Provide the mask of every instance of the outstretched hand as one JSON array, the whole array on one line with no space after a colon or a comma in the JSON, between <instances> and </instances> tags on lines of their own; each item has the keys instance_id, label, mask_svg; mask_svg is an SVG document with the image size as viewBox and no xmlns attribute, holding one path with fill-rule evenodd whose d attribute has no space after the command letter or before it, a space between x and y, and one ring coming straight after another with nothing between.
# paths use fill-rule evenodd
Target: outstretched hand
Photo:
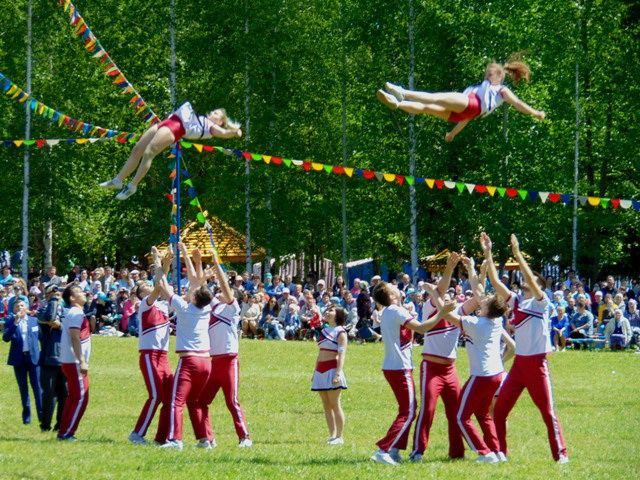
<instances>
[{"instance_id":1,"label":"outstretched hand","mask_svg":"<svg viewBox=\"0 0 640 480\"><path fill-rule=\"evenodd\" d=\"M452 142L455 137L455 134L452 130L445 135L445 141L448 142Z\"/></svg>"},{"instance_id":2,"label":"outstretched hand","mask_svg":"<svg viewBox=\"0 0 640 480\"><path fill-rule=\"evenodd\" d=\"M465 267L465 268L470 275L474 270L475 268L475 263L474 259L466 256L462 256L462 262Z\"/></svg>"},{"instance_id":3,"label":"outstretched hand","mask_svg":"<svg viewBox=\"0 0 640 480\"><path fill-rule=\"evenodd\" d=\"M520 253L520 249L519 242L515 234L511 234L511 242L512 252L514 256L516 256Z\"/></svg>"},{"instance_id":4,"label":"outstretched hand","mask_svg":"<svg viewBox=\"0 0 640 480\"><path fill-rule=\"evenodd\" d=\"M541 111L537 111L534 115L535 118L542 121L543 120L547 117L546 116L545 112L540 110Z\"/></svg>"},{"instance_id":5,"label":"outstretched hand","mask_svg":"<svg viewBox=\"0 0 640 480\"><path fill-rule=\"evenodd\" d=\"M161 265L164 272L166 274L170 271L172 263L174 257L173 253L169 247L167 251L162 259Z\"/></svg>"},{"instance_id":6,"label":"outstretched hand","mask_svg":"<svg viewBox=\"0 0 640 480\"><path fill-rule=\"evenodd\" d=\"M451 300L447 300L442 308L443 313L446 314L453 312L457 307L457 305L455 301Z\"/></svg>"},{"instance_id":7,"label":"outstretched hand","mask_svg":"<svg viewBox=\"0 0 640 480\"><path fill-rule=\"evenodd\" d=\"M445 268L453 270L454 267L459 263L461 256L459 253L455 252L451 252L447 260L447 264Z\"/></svg>"},{"instance_id":8,"label":"outstretched hand","mask_svg":"<svg viewBox=\"0 0 640 480\"><path fill-rule=\"evenodd\" d=\"M484 253L490 252L492 249L492 242L490 238L486 232L481 232L480 237L480 243Z\"/></svg>"}]
</instances>

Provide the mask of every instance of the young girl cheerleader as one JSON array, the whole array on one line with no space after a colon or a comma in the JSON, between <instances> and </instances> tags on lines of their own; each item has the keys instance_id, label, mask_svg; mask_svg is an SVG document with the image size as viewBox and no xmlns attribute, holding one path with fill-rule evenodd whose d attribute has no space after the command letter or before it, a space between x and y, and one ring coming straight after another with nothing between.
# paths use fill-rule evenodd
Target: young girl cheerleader
<instances>
[{"instance_id":1,"label":"young girl cheerleader","mask_svg":"<svg viewBox=\"0 0 640 480\"><path fill-rule=\"evenodd\" d=\"M319 352L315 369L312 380L312 391L318 391L321 398L330 435L327 444L332 445L340 445L344 444L342 436L345 420L340 400L341 389L347 389L347 383L343 372L348 338L344 326L347 316L344 309L330 304L324 312L324 322L329 325L321 329L318 340Z\"/></svg>"},{"instance_id":2,"label":"young girl cheerleader","mask_svg":"<svg viewBox=\"0 0 640 480\"><path fill-rule=\"evenodd\" d=\"M185 102L165 120L149 128L139 139L133 149L127 161L116 177L106 182L100 183L100 187L108 189L123 189L116 197L119 200L125 200L135 193L138 185L146 175L154 158L166 148L184 138L192 140L205 139L215 137L224 139L241 137L242 133L237 123L228 118L226 110L222 108L214 110L206 115L198 115L189 102ZM129 184L123 188L124 180L136 170L135 176Z\"/></svg>"},{"instance_id":3,"label":"young girl cheerleader","mask_svg":"<svg viewBox=\"0 0 640 480\"><path fill-rule=\"evenodd\" d=\"M539 120L544 120L545 112L534 109L518 98L509 88L504 85L505 75L511 76L516 84L523 79L528 82L530 74L530 66L514 58L505 64L489 63L485 70L484 80L480 83L468 87L462 92L445 92L433 93L407 90L388 81L385 85L386 91L382 89L377 91L377 98L384 104L392 109L399 109L412 114L424 114L433 116L456 124L452 130L446 134L445 139L449 143L456 135L462 131L471 120L489 115L504 102L509 103L520 112L530 115Z\"/></svg>"}]
</instances>

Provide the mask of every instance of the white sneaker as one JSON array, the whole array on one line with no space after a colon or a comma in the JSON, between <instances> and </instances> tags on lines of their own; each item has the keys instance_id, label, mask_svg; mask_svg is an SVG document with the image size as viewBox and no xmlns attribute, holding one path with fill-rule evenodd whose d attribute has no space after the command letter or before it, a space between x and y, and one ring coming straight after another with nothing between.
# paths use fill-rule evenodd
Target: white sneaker
<instances>
[{"instance_id":1,"label":"white sneaker","mask_svg":"<svg viewBox=\"0 0 640 480\"><path fill-rule=\"evenodd\" d=\"M327 443L329 445L344 445L344 441L342 437L331 438Z\"/></svg>"},{"instance_id":2,"label":"white sneaker","mask_svg":"<svg viewBox=\"0 0 640 480\"><path fill-rule=\"evenodd\" d=\"M196 445L197 448L206 449L210 450L218 446L215 441L215 440L210 441L207 439L200 439Z\"/></svg>"},{"instance_id":3,"label":"white sneaker","mask_svg":"<svg viewBox=\"0 0 640 480\"><path fill-rule=\"evenodd\" d=\"M183 444L181 440L168 440L168 441L159 447L159 448L168 449L173 449L182 450L183 448Z\"/></svg>"},{"instance_id":4,"label":"white sneaker","mask_svg":"<svg viewBox=\"0 0 640 480\"><path fill-rule=\"evenodd\" d=\"M476 463L485 463L494 464L499 462L498 456L493 452L491 452L485 455L479 455L477 459L476 458Z\"/></svg>"},{"instance_id":5,"label":"white sneaker","mask_svg":"<svg viewBox=\"0 0 640 480\"><path fill-rule=\"evenodd\" d=\"M137 433L132 431L128 437L129 441L135 444L142 445L147 445L148 443L145 438L141 436Z\"/></svg>"},{"instance_id":6,"label":"white sneaker","mask_svg":"<svg viewBox=\"0 0 640 480\"><path fill-rule=\"evenodd\" d=\"M568 464L569 462L569 458L565 455L561 455L558 460L557 463L560 464Z\"/></svg>"},{"instance_id":7,"label":"white sneaker","mask_svg":"<svg viewBox=\"0 0 640 480\"><path fill-rule=\"evenodd\" d=\"M385 89L390 93L400 102L404 100L404 89L401 87L397 85L393 84L389 82L385 82Z\"/></svg>"},{"instance_id":8,"label":"white sneaker","mask_svg":"<svg viewBox=\"0 0 640 480\"><path fill-rule=\"evenodd\" d=\"M400 454L400 451L396 448L392 448L391 450L390 448L389 454L393 460L397 463L401 463L403 459L402 458Z\"/></svg>"},{"instance_id":9,"label":"white sneaker","mask_svg":"<svg viewBox=\"0 0 640 480\"><path fill-rule=\"evenodd\" d=\"M251 439L248 437L246 437L241 440L238 445L238 448L248 448L252 447L253 443Z\"/></svg>"},{"instance_id":10,"label":"white sneaker","mask_svg":"<svg viewBox=\"0 0 640 480\"><path fill-rule=\"evenodd\" d=\"M398 108L398 100L392 95L382 90L378 90L376 93L378 100L389 108L394 110Z\"/></svg>"},{"instance_id":11,"label":"white sneaker","mask_svg":"<svg viewBox=\"0 0 640 480\"><path fill-rule=\"evenodd\" d=\"M116 195L116 199L121 200L125 200L129 198L131 196L136 193L137 189L137 186L131 183L130 183L125 187L123 188L121 192Z\"/></svg>"},{"instance_id":12,"label":"white sneaker","mask_svg":"<svg viewBox=\"0 0 640 480\"><path fill-rule=\"evenodd\" d=\"M98 185L102 188L108 189L115 190L121 189L123 187L123 183L122 182L119 178L116 177L112 179L101 183Z\"/></svg>"},{"instance_id":13,"label":"white sneaker","mask_svg":"<svg viewBox=\"0 0 640 480\"><path fill-rule=\"evenodd\" d=\"M502 452L497 452L497 456L499 461L502 462L508 462L507 456Z\"/></svg>"},{"instance_id":14,"label":"white sneaker","mask_svg":"<svg viewBox=\"0 0 640 480\"><path fill-rule=\"evenodd\" d=\"M416 455L411 455L409 458L410 461L415 463L419 463L423 461L423 455L421 454L414 454Z\"/></svg>"},{"instance_id":15,"label":"white sneaker","mask_svg":"<svg viewBox=\"0 0 640 480\"><path fill-rule=\"evenodd\" d=\"M377 450L374 454L370 459L375 462L387 465L396 466L397 466L397 464L390 455L386 452L382 450Z\"/></svg>"}]
</instances>

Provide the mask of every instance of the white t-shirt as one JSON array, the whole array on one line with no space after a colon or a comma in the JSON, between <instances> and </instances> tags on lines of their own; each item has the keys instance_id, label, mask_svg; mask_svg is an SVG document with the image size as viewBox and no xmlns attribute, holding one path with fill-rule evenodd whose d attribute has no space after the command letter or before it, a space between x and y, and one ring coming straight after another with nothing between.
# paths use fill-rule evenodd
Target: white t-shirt
<instances>
[{"instance_id":1,"label":"white t-shirt","mask_svg":"<svg viewBox=\"0 0 640 480\"><path fill-rule=\"evenodd\" d=\"M191 139L204 139L211 138L211 128L213 124L206 116L197 114L190 103L191 102L185 102L172 114L177 116L182 123L185 133L184 138Z\"/></svg>"},{"instance_id":2,"label":"white t-shirt","mask_svg":"<svg viewBox=\"0 0 640 480\"><path fill-rule=\"evenodd\" d=\"M516 344L515 351L516 355L529 356L544 354L552 351L550 338L548 308L549 304L549 299L545 296L540 300L533 298L518 300L515 294L511 294L508 302L509 307L513 309L513 317L510 323L514 327Z\"/></svg>"},{"instance_id":3,"label":"white t-shirt","mask_svg":"<svg viewBox=\"0 0 640 480\"><path fill-rule=\"evenodd\" d=\"M77 364L81 363L76 358L73 348L70 335L70 330L80 330L80 336L81 350L86 362L88 365L91 351L91 339L90 324L86 317L82 308L78 307L71 307L64 316L62 322L61 348L60 355L60 361L64 364Z\"/></svg>"},{"instance_id":4,"label":"white t-shirt","mask_svg":"<svg viewBox=\"0 0 640 480\"><path fill-rule=\"evenodd\" d=\"M491 84L489 80L485 80L479 84L473 85L464 90L463 94L475 93L480 100L481 106L481 112L482 116L488 115L501 105L504 101L501 91L505 87L502 84L496 85Z\"/></svg>"},{"instance_id":5,"label":"white t-shirt","mask_svg":"<svg viewBox=\"0 0 640 480\"><path fill-rule=\"evenodd\" d=\"M170 323L168 319L168 306L166 302L158 300L150 306L148 304L148 296L141 301L138 312L139 320L139 350L155 350L168 351L169 346L170 328Z\"/></svg>"},{"instance_id":6,"label":"white t-shirt","mask_svg":"<svg viewBox=\"0 0 640 480\"><path fill-rule=\"evenodd\" d=\"M486 317L466 316L461 318L463 333L466 341L465 345L468 354L470 366L470 374L473 376L479 376L483 377L496 375L504 371L501 355L501 338L504 331L501 319L490 319Z\"/></svg>"},{"instance_id":7,"label":"white t-shirt","mask_svg":"<svg viewBox=\"0 0 640 480\"><path fill-rule=\"evenodd\" d=\"M406 323L413 319L412 314L402 307L395 305L390 305L382 310L380 326L384 347L384 353L383 370L412 370L413 366L411 353L412 345L412 331L405 326Z\"/></svg>"},{"instance_id":8,"label":"white t-shirt","mask_svg":"<svg viewBox=\"0 0 640 480\"><path fill-rule=\"evenodd\" d=\"M215 297L211 304L211 311L208 332L210 344L210 356L237 354L239 349L238 340L238 324L240 320L240 308L235 298L230 304L222 302Z\"/></svg>"},{"instance_id":9,"label":"white t-shirt","mask_svg":"<svg viewBox=\"0 0 640 480\"><path fill-rule=\"evenodd\" d=\"M427 355L449 359L457 359L457 347L460 331L457 327L442 319L429 331L424 334L423 355ZM437 310L430 297L423 305L422 316L423 323L437 314ZM465 315L462 303L456 309L455 314L461 316Z\"/></svg>"},{"instance_id":10,"label":"white t-shirt","mask_svg":"<svg viewBox=\"0 0 640 480\"><path fill-rule=\"evenodd\" d=\"M210 305L206 305L204 308L200 309L193 304L187 302L179 296L175 294L171 296L169 304L176 310L176 353L190 352L199 353L209 353L210 347L209 336L207 331L210 318L211 309Z\"/></svg>"}]
</instances>

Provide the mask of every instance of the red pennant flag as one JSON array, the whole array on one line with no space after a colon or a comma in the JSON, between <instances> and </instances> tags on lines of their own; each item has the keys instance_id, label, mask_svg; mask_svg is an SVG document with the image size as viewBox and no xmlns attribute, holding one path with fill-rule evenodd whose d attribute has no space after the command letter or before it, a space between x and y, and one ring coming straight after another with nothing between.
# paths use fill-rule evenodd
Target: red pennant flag
<instances>
[{"instance_id":1,"label":"red pennant flag","mask_svg":"<svg viewBox=\"0 0 640 480\"><path fill-rule=\"evenodd\" d=\"M170 228L170 233L173 234L177 234L177 225L171 225Z\"/></svg>"},{"instance_id":2,"label":"red pennant flag","mask_svg":"<svg viewBox=\"0 0 640 480\"><path fill-rule=\"evenodd\" d=\"M619 208L620 204L620 200L618 199L611 199L611 203L614 209L615 209Z\"/></svg>"},{"instance_id":3,"label":"red pennant flag","mask_svg":"<svg viewBox=\"0 0 640 480\"><path fill-rule=\"evenodd\" d=\"M334 173L339 175L345 173L344 168L345 167L339 166L333 166L332 170L333 172Z\"/></svg>"},{"instance_id":4,"label":"red pennant flag","mask_svg":"<svg viewBox=\"0 0 640 480\"><path fill-rule=\"evenodd\" d=\"M214 151L214 147L213 146L205 145L203 146L203 150L207 152L211 152Z\"/></svg>"},{"instance_id":5,"label":"red pennant flag","mask_svg":"<svg viewBox=\"0 0 640 480\"><path fill-rule=\"evenodd\" d=\"M303 163L303 167L305 171L310 171L312 168L311 162L305 161Z\"/></svg>"},{"instance_id":6,"label":"red pennant flag","mask_svg":"<svg viewBox=\"0 0 640 480\"><path fill-rule=\"evenodd\" d=\"M435 184L438 189L442 190L442 189L444 185L444 181L442 180L435 180Z\"/></svg>"},{"instance_id":7,"label":"red pennant flag","mask_svg":"<svg viewBox=\"0 0 640 480\"><path fill-rule=\"evenodd\" d=\"M506 192L509 197L512 198L516 197L518 194L518 193L517 189L511 188L507 188Z\"/></svg>"},{"instance_id":8,"label":"red pennant flag","mask_svg":"<svg viewBox=\"0 0 640 480\"><path fill-rule=\"evenodd\" d=\"M403 185L405 181L405 177L401 175L397 174L395 180L401 185Z\"/></svg>"},{"instance_id":9,"label":"red pennant flag","mask_svg":"<svg viewBox=\"0 0 640 480\"><path fill-rule=\"evenodd\" d=\"M173 194L169 193L164 196L172 203L174 202L174 198Z\"/></svg>"},{"instance_id":10,"label":"red pennant flag","mask_svg":"<svg viewBox=\"0 0 640 480\"><path fill-rule=\"evenodd\" d=\"M364 179L370 180L374 178L375 178L375 172L374 172L370 170L364 170L362 175Z\"/></svg>"},{"instance_id":11,"label":"red pennant flag","mask_svg":"<svg viewBox=\"0 0 640 480\"><path fill-rule=\"evenodd\" d=\"M477 185L476 184L475 189L478 193L486 193L487 191L487 187L484 185Z\"/></svg>"},{"instance_id":12,"label":"red pennant flag","mask_svg":"<svg viewBox=\"0 0 640 480\"><path fill-rule=\"evenodd\" d=\"M252 158L251 153L247 152L242 152L242 154L246 161L247 160L251 160Z\"/></svg>"},{"instance_id":13,"label":"red pennant flag","mask_svg":"<svg viewBox=\"0 0 640 480\"><path fill-rule=\"evenodd\" d=\"M556 203L561 199L561 195L557 193L550 193L548 198L551 202Z\"/></svg>"},{"instance_id":14,"label":"red pennant flag","mask_svg":"<svg viewBox=\"0 0 640 480\"><path fill-rule=\"evenodd\" d=\"M42 139L40 139L36 141L37 148L44 148L42 147L46 144L46 140Z\"/></svg>"},{"instance_id":15,"label":"red pennant flag","mask_svg":"<svg viewBox=\"0 0 640 480\"><path fill-rule=\"evenodd\" d=\"M281 165L283 162L281 157L277 157L275 156L271 158L271 162L277 165Z\"/></svg>"}]
</instances>

